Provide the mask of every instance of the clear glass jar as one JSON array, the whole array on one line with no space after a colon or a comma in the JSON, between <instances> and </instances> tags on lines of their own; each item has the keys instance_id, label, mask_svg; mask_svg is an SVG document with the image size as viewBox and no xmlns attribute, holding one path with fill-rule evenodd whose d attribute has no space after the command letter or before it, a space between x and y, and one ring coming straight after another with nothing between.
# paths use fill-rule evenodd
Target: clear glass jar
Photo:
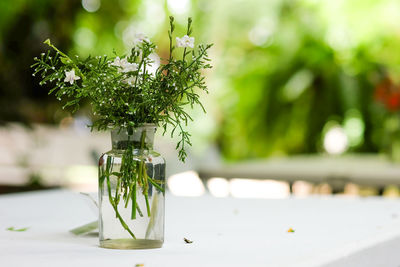
<instances>
[{"instance_id":1,"label":"clear glass jar","mask_svg":"<svg viewBox=\"0 0 400 267\"><path fill-rule=\"evenodd\" d=\"M153 143L156 127L152 124L145 124L136 128L117 128L111 131L112 145L112 150L102 155L99 161L99 232L100 246L105 248L128 249L158 248L162 246L164 238L164 210L165 188L165 161L161 155L153 150Z\"/></svg>"}]
</instances>

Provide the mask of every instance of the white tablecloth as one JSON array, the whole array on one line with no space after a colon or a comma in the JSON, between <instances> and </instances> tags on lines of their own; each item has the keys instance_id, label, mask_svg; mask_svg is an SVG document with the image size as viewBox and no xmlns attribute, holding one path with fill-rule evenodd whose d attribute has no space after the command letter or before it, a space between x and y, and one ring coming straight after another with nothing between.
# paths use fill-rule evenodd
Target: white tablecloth
<instances>
[{"instance_id":1,"label":"white tablecloth","mask_svg":"<svg viewBox=\"0 0 400 267\"><path fill-rule=\"evenodd\" d=\"M242 267L263 266L386 266L400 266L400 201L377 198L314 197L303 199L259 200L251 199L217 198L206 196L195 198L175 197L167 194L166 209L166 238L163 248L148 250L114 250L99 248L97 237L93 236L76 237L67 231L97 218L79 194L62 190L0 196L0 266L65 266L72 267L84 266L131 267L141 263L146 267L238 266ZM8 227L22 228L29 227L28 231L20 232L6 231ZM191 245L183 241L184 237L194 241ZM290 228L294 228L294 233L286 232Z\"/></svg>"}]
</instances>

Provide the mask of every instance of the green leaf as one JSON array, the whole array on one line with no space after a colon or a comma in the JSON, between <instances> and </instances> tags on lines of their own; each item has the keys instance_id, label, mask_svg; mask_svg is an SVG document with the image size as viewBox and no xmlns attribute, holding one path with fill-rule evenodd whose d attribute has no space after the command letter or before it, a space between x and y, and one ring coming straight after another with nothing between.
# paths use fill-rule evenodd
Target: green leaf
<instances>
[{"instance_id":1,"label":"green leaf","mask_svg":"<svg viewBox=\"0 0 400 267\"><path fill-rule=\"evenodd\" d=\"M98 229L98 222L97 220L79 227L75 228L69 231L72 233L76 235L81 235L86 234L94 230Z\"/></svg>"},{"instance_id":2,"label":"green leaf","mask_svg":"<svg viewBox=\"0 0 400 267\"><path fill-rule=\"evenodd\" d=\"M70 59L65 57L61 57L60 59L63 64L70 64L71 62L71 60Z\"/></svg>"},{"instance_id":3,"label":"green leaf","mask_svg":"<svg viewBox=\"0 0 400 267\"><path fill-rule=\"evenodd\" d=\"M50 46L51 46L51 42L49 38L47 39L42 43L49 45Z\"/></svg>"},{"instance_id":4,"label":"green leaf","mask_svg":"<svg viewBox=\"0 0 400 267\"><path fill-rule=\"evenodd\" d=\"M9 231L19 232L23 232L28 230L29 228L30 227L21 228L17 229L13 227L8 227L10 228L5 229Z\"/></svg>"}]
</instances>

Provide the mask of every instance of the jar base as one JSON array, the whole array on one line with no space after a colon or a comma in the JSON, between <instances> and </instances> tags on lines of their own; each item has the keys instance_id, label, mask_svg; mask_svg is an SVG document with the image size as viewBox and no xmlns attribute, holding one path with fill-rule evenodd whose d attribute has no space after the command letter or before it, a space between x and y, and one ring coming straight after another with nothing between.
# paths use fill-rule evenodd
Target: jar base
<instances>
[{"instance_id":1,"label":"jar base","mask_svg":"<svg viewBox=\"0 0 400 267\"><path fill-rule=\"evenodd\" d=\"M163 244L163 241L158 240L142 239L111 239L107 240L104 240L100 241L100 247L104 248L113 249L144 249L161 248Z\"/></svg>"}]
</instances>

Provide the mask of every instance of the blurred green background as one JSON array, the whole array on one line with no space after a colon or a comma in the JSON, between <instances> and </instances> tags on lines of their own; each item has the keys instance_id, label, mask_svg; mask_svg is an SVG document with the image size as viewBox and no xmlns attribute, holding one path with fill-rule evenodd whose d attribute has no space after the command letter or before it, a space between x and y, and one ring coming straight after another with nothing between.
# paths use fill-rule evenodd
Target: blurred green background
<instances>
[{"instance_id":1,"label":"blurred green background","mask_svg":"<svg viewBox=\"0 0 400 267\"><path fill-rule=\"evenodd\" d=\"M272 156L324 152L338 153L349 152L383 152L392 147L392 141L399 130L398 110L400 103L397 85L400 81L400 2L396 0L342 0L328 1L306 0L233 0L229 1L219 0L120 0L116 1L94 0L2 0L0 6L0 123L16 121L29 125L35 123L59 124L69 115L53 97L47 95L47 88L38 87L38 80L31 76L30 66L34 57L47 49L42 43L48 37L62 50L81 55L112 54L113 48L119 53L125 53L132 44L135 33L144 32L158 45L159 56L166 57L168 16L175 15L178 24L177 35L183 35L187 16L193 16L195 42L214 43L211 53L214 68L206 74L211 94L202 97L208 111L207 116L195 109L195 124L191 125L196 150L214 143L226 160L239 160ZM86 109L77 115L89 115Z\"/></svg>"}]
</instances>

